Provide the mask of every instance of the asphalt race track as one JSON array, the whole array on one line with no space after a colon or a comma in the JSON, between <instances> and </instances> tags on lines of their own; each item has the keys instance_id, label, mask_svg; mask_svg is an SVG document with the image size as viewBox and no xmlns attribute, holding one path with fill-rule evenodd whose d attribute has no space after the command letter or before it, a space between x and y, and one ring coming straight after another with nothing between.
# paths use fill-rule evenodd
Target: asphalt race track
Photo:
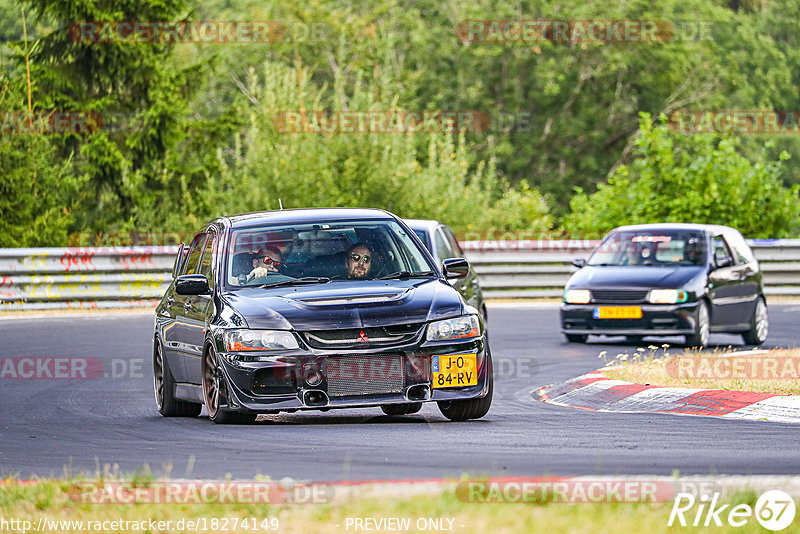
<instances>
[{"instance_id":1,"label":"asphalt race track","mask_svg":"<svg viewBox=\"0 0 800 534\"><path fill-rule=\"evenodd\" d=\"M486 418L466 423L450 423L429 403L417 415L389 418L377 408L273 415L251 426L222 426L211 423L204 414L194 419L163 418L157 413L153 399L151 357L152 315L136 314L39 319L29 318L0 320L1 357L96 357L102 360L101 376L91 379L0 379L0 474L23 477L91 473L106 464L126 474L147 463L154 473L173 477L218 478L229 474L235 478L252 479L256 474L317 480L431 478L469 473L495 475L559 475L674 474L795 474L800 472L799 425L667 415L597 413L548 405L531 398L532 389L599 368L598 352L606 349L611 355L637 348L615 337L616 345L595 337L586 345L565 344L558 331L558 312L554 306L490 306L490 333L496 369L495 401ZM800 304L770 305L770 333L765 347L800 346ZM742 346L739 336L711 335L711 344ZM679 338L648 341L643 344L679 343Z\"/></svg>"}]
</instances>

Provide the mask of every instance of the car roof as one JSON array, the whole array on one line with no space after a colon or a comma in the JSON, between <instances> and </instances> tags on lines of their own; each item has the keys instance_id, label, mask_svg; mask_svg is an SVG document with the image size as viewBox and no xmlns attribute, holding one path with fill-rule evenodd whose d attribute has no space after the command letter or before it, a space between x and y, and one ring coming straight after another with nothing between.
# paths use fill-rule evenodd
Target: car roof
<instances>
[{"instance_id":1,"label":"car roof","mask_svg":"<svg viewBox=\"0 0 800 534\"><path fill-rule=\"evenodd\" d=\"M361 208L303 208L299 209L290 209L256 212L234 215L225 217L233 228L252 226L261 223L277 224L286 223L303 223L319 221L362 219L386 220L396 218L393 214L384 210Z\"/></svg>"},{"instance_id":2,"label":"car roof","mask_svg":"<svg viewBox=\"0 0 800 534\"><path fill-rule=\"evenodd\" d=\"M711 233L736 232L738 231L729 226L689 223L656 223L650 224L627 225L618 227L612 231L625 230L691 230Z\"/></svg>"},{"instance_id":3,"label":"car roof","mask_svg":"<svg viewBox=\"0 0 800 534\"><path fill-rule=\"evenodd\" d=\"M402 219L409 227L413 229L428 230L432 230L442 224L436 220L410 219Z\"/></svg>"}]
</instances>

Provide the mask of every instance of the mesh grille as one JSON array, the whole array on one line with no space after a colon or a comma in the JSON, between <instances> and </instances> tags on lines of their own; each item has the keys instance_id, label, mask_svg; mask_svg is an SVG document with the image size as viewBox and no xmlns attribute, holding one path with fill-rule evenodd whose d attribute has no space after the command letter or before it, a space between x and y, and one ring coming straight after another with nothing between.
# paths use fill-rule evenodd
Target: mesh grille
<instances>
[{"instance_id":1,"label":"mesh grille","mask_svg":"<svg viewBox=\"0 0 800 534\"><path fill-rule=\"evenodd\" d=\"M591 290L593 302L600 303L636 303L645 302L649 291L647 290Z\"/></svg>"},{"instance_id":2,"label":"mesh grille","mask_svg":"<svg viewBox=\"0 0 800 534\"><path fill-rule=\"evenodd\" d=\"M332 397L355 396L381 394L402 393L405 385L405 376L404 357L397 355L371 355L369 356L345 356L328 358L326 364L326 372L328 384L328 395Z\"/></svg>"},{"instance_id":3,"label":"mesh grille","mask_svg":"<svg viewBox=\"0 0 800 534\"><path fill-rule=\"evenodd\" d=\"M414 338L424 325L415 324L371 328L343 329L317 331L310 331L302 333L306 343L315 348L329 349L336 348L362 348L383 346L407 342Z\"/></svg>"}]
</instances>

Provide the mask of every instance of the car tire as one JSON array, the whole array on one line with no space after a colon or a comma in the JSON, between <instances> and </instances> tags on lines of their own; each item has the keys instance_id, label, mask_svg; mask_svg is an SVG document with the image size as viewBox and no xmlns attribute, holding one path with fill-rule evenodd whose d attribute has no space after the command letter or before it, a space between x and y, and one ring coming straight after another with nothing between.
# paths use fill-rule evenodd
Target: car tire
<instances>
[{"instance_id":1,"label":"car tire","mask_svg":"<svg viewBox=\"0 0 800 534\"><path fill-rule=\"evenodd\" d=\"M574 343L586 343L588 335L584 334L565 334L567 342Z\"/></svg>"},{"instance_id":2,"label":"car tire","mask_svg":"<svg viewBox=\"0 0 800 534\"><path fill-rule=\"evenodd\" d=\"M389 416L397 416L414 414L420 411L422 407L422 402L415 402L417 403L396 404L382 405L381 408L384 413Z\"/></svg>"},{"instance_id":3,"label":"car tire","mask_svg":"<svg viewBox=\"0 0 800 534\"><path fill-rule=\"evenodd\" d=\"M487 414L491 406L493 394L493 366L490 354L487 359L488 363L488 389L487 394L483 397L468 399L448 401L441 401L437 403L440 411L446 418L452 421L463 421L481 418Z\"/></svg>"},{"instance_id":4,"label":"car tire","mask_svg":"<svg viewBox=\"0 0 800 534\"><path fill-rule=\"evenodd\" d=\"M202 384L203 396L209 418L215 423L220 424L249 424L255 421L257 414L228 411L221 406L221 401L223 390L225 383L219 371L219 362L215 350L209 345L204 353L202 364Z\"/></svg>"},{"instance_id":5,"label":"car tire","mask_svg":"<svg viewBox=\"0 0 800 534\"><path fill-rule=\"evenodd\" d=\"M157 407L160 414L166 417L195 417L199 415L202 409L202 405L198 403L193 403L177 399L174 395L175 381L170 369L168 362L163 355L163 349L160 341L156 341L153 360L154 393Z\"/></svg>"},{"instance_id":6,"label":"car tire","mask_svg":"<svg viewBox=\"0 0 800 534\"><path fill-rule=\"evenodd\" d=\"M742 334L744 342L749 345L760 345L765 341L768 334L768 317L766 304L763 297L759 297L756 306L750 330Z\"/></svg>"},{"instance_id":7,"label":"car tire","mask_svg":"<svg viewBox=\"0 0 800 534\"><path fill-rule=\"evenodd\" d=\"M687 346L700 348L707 345L710 331L710 319L708 311L708 307L705 301L701 300L698 305L697 318L694 334L685 336L685 343Z\"/></svg>"}]
</instances>

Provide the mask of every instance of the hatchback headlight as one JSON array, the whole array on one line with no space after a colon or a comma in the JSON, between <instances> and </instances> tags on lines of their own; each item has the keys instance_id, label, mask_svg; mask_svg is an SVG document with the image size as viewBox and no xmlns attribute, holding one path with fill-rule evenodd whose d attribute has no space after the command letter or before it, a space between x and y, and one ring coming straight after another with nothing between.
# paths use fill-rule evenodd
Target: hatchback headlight
<instances>
[{"instance_id":1,"label":"hatchback headlight","mask_svg":"<svg viewBox=\"0 0 800 534\"><path fill-rule=\"evenodd\" d=\"M585 289L572 289L564 291L563 299L565 303L576 304L588 304L591 300L591 294L589 290Z\"/></svg>"},{"instance_id":2,"label":"hatchback headlight","mask_svg":"<svg viewBox=\"0 0 800 534\"><path fill-rule=\"evenodd\" d=\"M428 325L426 337L427 341L457 340L461 340L479 337L481 335L480 328L480 323L477 315L470 315L451 319L433 322Z\"/></svg>"},{"instance_id":3,"label":"hatchback headlight","mask_svg":"<svg viewBox=\"0 0 800 534\"><path fill-rule=\"evenodd\" d=\"M299 348L296 338L289 332L285 331L265 330L231 330L224 333L225 348L229 351L258 351L295 349Z\"/></svg>"},{"instance_id":4,"label":"hatchback headlight","mask_svg":"<svg viewBox=\"0 0 800 534\"><path fill-rule=\"evenodd\" d=\"M688 298L688 294L686 290L668 289L655 289L650 291L649 298L649 302L655 304L673 304L686 302Z\"/></svg>"}]
</instances>

